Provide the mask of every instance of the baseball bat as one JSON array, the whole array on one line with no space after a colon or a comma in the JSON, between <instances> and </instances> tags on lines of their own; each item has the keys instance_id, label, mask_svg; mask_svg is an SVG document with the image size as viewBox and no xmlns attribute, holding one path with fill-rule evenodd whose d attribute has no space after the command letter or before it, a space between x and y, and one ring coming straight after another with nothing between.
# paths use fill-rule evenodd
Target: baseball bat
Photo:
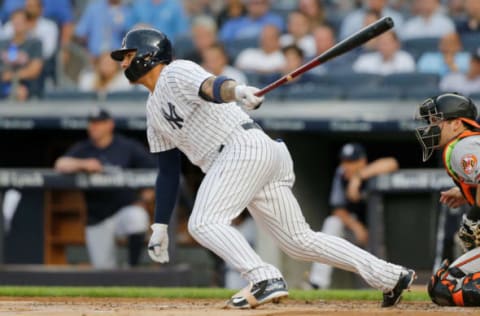
<instances>
[{"instance_id":1,"label":"baseball bat","mask_svg":"<svg viewBox=\"0 0 480 316\"><path fill-rule=\"evenodd\" d=\"M286 75L255 93L255 95L259 97L264 95L270 91L290 81L309 70L357 47L362 45L371 39L378 36L391 29L395 25L391 17L384 17L367 26L338 43L323 53Z\"/></svg>"}]
</instances>

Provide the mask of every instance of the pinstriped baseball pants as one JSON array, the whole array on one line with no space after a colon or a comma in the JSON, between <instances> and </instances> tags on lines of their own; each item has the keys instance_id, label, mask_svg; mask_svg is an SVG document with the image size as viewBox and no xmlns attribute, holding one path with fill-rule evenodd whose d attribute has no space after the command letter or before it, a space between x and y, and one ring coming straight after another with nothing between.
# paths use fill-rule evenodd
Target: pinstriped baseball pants
<instances>
[{"instance_id":1,"label":"pinstriped baseball pants","mask_svg":"<svg viewBox=\"0 0 480 316\"><path fill-rule=\"evenodd\" d=\"M282 276L277 268L263 261L238 231L230 225L232 220L238 216L246 207L260 228L266 230L274 239L283 251L293 258L300 260L319 262L360 274L368 284L377 289L389 291L396 285L403 268L380 259L343 239L318 232L312 231L306 222L299 205L291 190L295 179L292 159L284 143L271 140L263 131L256 129L245 130L241 129L234 132L226 143L223 149L209 169L198 191L195 205L188 224L191 235L202 245L211 250L234 267L251 282L255 283L263 280Z\"/></svg>"}]
</instances>

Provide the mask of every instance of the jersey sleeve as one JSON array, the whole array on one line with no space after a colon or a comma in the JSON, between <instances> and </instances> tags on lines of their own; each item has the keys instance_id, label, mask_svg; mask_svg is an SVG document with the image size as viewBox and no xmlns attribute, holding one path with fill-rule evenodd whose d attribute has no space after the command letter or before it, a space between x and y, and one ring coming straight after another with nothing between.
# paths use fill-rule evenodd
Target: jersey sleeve
<instances>
[{"instance_id":1,"label":"jersey sleeve","mask_svg":"<svg viewBox=\"0 0 480 316\"><path fill-rule=\"evenodd\" d=\"M171 83L173 88L173 92L177 94L182 95L189 100L194 100L199 98L199 94L200 88L203 82L210 77L214 76L195 63L185 60L177 60L173 65L172 71L169 72L169 76L167 80Z\"/></svg>"},{"instance_id":2,"label":"jersey sleeve","mask_svg":"<svg viewBox=\"0 0 480 316\"><path fill-rule=\"evenodd\" d=\"M154 128L147 124L147 138L151 154L152 153L156 153L165 151L170 150L176 147L170 140L160 133L156 132Z\"/></svg>"},{"instance_id":3,"label":"jersey sleeve","mask_svg":"<svg viewBox=\"0 0 480 316\"><path fill-rule=\"evenodd\" d=\"M480 167L479 163L480 155L480 136L470 136L459 141L455 146L452 152L450 160L450 164L452 169L456 174L459 177L467 184L480 184Z\"/></svg>"},{"instance_id":4,"label":"jersey sleeve","mask_svg":"<svg viewBox=\"0 0 480 316\"><path fill-rule=\"evenodd\" d=\"M75 144L67 150L67 151L63 156L63 157L78 158L86 158L87 156L85 148L86 147L84 142L80 142Z\"/></svg>"}]
</instances>

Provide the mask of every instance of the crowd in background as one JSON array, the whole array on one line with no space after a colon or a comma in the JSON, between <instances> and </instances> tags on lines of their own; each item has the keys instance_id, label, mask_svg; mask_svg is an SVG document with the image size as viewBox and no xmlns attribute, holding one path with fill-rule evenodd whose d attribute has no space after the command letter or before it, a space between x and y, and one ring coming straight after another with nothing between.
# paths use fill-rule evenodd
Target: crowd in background
<instances>
[{"instance_id":1,"label":"crowd in background","mask_svg":"<svg viewBox=\"0 0 480 316\"><path fill-rule=\"evenodd\" d=\"M0 16L0 97L22 100L34 97L41 98L50 92L72 90L104 94L137 89L126 81L118 64L109 59L109 51L120 47L122 38L129 29L136 27L153 27L165 33L173 41L176 58L189 59L202 65L215 75L227 75L241 82L262 86L289 72L313 57L327 50L339 41L383 16L391 16L396 24L394 30L372 40L360 48L317 68L287 86L284 90L292 88L319 91L314 85L333 85L340 82L344 85L371 84L369 91L373 93L383 90L393 98L399 96L396 92L405 85L423 82L423 89L454 90L468 95L480 92L480 1L476 0L279 0L186 0L182 1L170 0L2 0ZM359 73L368 75L357 81L350 79ZM405 75L418 75L416 80Z\"/></svg>"}]
</instances>

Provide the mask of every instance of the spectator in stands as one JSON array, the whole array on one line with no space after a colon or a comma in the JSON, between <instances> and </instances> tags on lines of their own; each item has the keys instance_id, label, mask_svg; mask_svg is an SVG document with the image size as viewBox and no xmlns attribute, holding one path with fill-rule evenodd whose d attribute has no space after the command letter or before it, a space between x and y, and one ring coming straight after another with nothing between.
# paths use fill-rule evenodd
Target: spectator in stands
<instances>
[{"instance_id":1,"label":"spectator in stands","mask_svg":"<svg viewBox=\"0 0 480 316\"><path fill-rule=\"evenodd\" d=\"M278 30L283 31L284 29L284 23L282 19L279 15L275 14L270 11L270 0L246 0L247 14L246 16L227 21L220 31L220 38L222 42L227 43L238 39L253 38L257 38L267 24L276 26Z\"/></svg>"},{"instance_id":2,"label":"spectator in stands","mask_svg":"<svg viewBox=\"0 0 480 316\"><path fill-rule=\"evenodd\" d=\"M287 30L288 32L280 37L280 41L282 48L291 45L295 45L299 47L303 50L303 54L307 56L313 56L315 53L315 40L310 31L309 21L306 15L298 11L292 11L288 17Z\"/></svg>"},{"instance_id":3,"label":"spectator in stands","mask_svg":"<svg viewBox=\"0 0 480 316\"><path fill-rule=\"evenodd\" d=\"M465 0L447 0L447 15L453 19L456 20L465 16Z\"/></svg>"},{"instance_id":4,"label":"spectator in stands","mask_svg":"<svg viewBox=\"0 0 480 316\"><path fill-rule=\"evenodd\" d=\"M343 55L331 60L327 63L320 65L311 70L311 73L317 75L325 75L331 71L335 71L336 73L343 72L352 72L352 65L354 60L357 55L355 51ZM315 57L323 53L335 45L336 41L335 31L330 25L324 24L325 25L320 25L314 28L313 33L315 41L316 51L314 55ZM311 59L314 56L307 56L306 55L307 59Z\"/></svg>"},{"instance_id":5,"label":"spectator in stands","mask_svg":"<svg viewBox=\"0 0 480 316\"><path fill-rule=\"evenodd\" d=\"M419 72L426 73L438 74L439 76L443 76L451 72L457 72L459 71L464 73L468 71L469 66L470 54L462 51L462 44L459 35L455 32L443 36L439 43L439 51L435 52L428 52L423 54L419 59L417 69Z\"/></svg>"},{"instance_id":6,"label":"spectator in stands","mask_svg":"<svg viewBox=\"0 0 480 316\"><path fill-rule=\"evenodd\" d=\"M122 4L122 0L95 0L90 2L81 16L79 21L75 29L75 36L85 41L88 51L93 57L97 57L103 52L114 48L121 47L121 42L123 37L127 30L126 20L128 15L128 8Z\"/></svg>"},{"instance_id":7,"label":"spectator in stands","mask_svg":"<svg viewBox=\"0 0 480 316\"><path fill-rule=\"evenodd\" d=\"M353 65L353 69L355 72L376 74L383 75L387 75L395 73L400 73L415 72L415 62L413 57L407 52L400 50L400 43L396 33L390 31L378 37L376 48L376 52L365 53L360 55Z\"/></svg>"},{"instance_id":8,"label":"spectator in stands","mask_svg":"<svg viewBox=\"0 0 480 316\"><path fill-rule=\"evenodd\" d=\"M471 56L470 63L468 72L466 74L458 72L449 74L442 79L440 83L440 90L447 92L458 92L462 94L467 95L480 92L480 47Z\"/></svg>"},{"instance_id":9,"label":"spectator in stands","mask_svg":"<svg viewBox=\"0 0 480 316\"><path fill-rule=\"evenodd\" d=\"M85 70L80 73L78 87L79 91L103 93L123 91L129 91L134 89L134 86L129 83L122 71L119 64L112 59L109 52L105 52L95 59L93 70Z\"/></svg>"},{"instance_id":10,"label":"spectator in stands","mask_svg":"<svg viewBox=\"0 0 480 316\"><path fill-rule=\"evenodd\" d=\"M207 70L216 76L225 76L233 79L237 82L245 84L247 83L247 79L244 73L236 68L229 65L228 60L228 56L223 45L218 43L216 43L203 51L202 56L202 66Z\"/></svg>"},{"instance_id":11,"label":"spectator in stands","mask_svg":"<svg viewBox=\"0 0 480 316\"><path fill-rule=\"evenodd\" d=\"M408 20L403 27L399 29L402 40L405 40L417 38L425 38L430 37L439 38L455 31L455 26L451 19L442 12L439 0L424 0L420 1L415 1L414 3L416 15Z\"/></svg>"},{"instance_id":12,"label":"spectator in stands","mask_svg":"<svg viewBox=\"0 0 480 316\"><path fill-rule=\"evenodd\" d=\"M284 75L288 74L296 69L301 66L304 62L304 54L303 50L299 47L295 45L289 45L282 48L282 53L285 60L285 64L280 73L262 76L259 79L259 84L264 86L273 82L278 79ZM313 81L312 76L314 75L310 72L306 72L292 80L279 89L285 89L299 84L312 83Z\"/></svg>"},{"instance_id":13,"label":"spectator in stands","mask_svg":"<svg viewBox=\"0 0 480 316\"><path fill-rule=\"evenodd\" d=\"M326 23L325 11L321 0L300 0L298 4L298 10L302 13L307 17L309 24L309 28L311 32L316 26Z\"/></svg>"},{"instance_id":14,"label":"spectator in stands","mask_svg":"<svg viewBox=\"0 0 480 316\"><path fill-rule=\"evenodd\" d=\"M364 16L363 27L367 26L373 23L382 17L380 15L378 11L373 10L369 10L367 11L366 11ZM377 41L378 37L375 37L363 45L362 49L368 51L374 51L377 44Z\"/></svg>"},{"instance_id":15,"label":"spectator in stands","mask_svg":"<svg viewBox=\"0 0 480 316\"><path fill-rule=\"evenodd\" d=\"M188 18L182 6L181 2L174 0L137 0L132 3L131 12L128 22L129 29L136 25L149 26L162 31L170 39L174 41L176 37L185 33L189 30Z\"/></svg>"},{"instance_id":16,"label":"spectator in stands","mask_svg":"<svg viewBox=\"0 0 480 316\"><path fill-rule=\"evenodd\" d=\"M364 7L356 10L345 17L341 25L340 32L340 38L343 39L356 32L363 27L365 13L371 10L378 12L380 16L390 16L394 21L396 29L401 29L403 24L403 19L402 15L398 12L392 9L387 6L387 0L364 0Z\"/></svg>"},{"instance_id":17,"label":"spectator in stands","mask_svg":"<svg viewBox=\"0 0 480 316\"><path fill-rule=\"evenodd\" d=\"M193 45L193 50L186 54L185 59L191 60L196 63L200 63L202 59L202 55L204 51L213 45L217 42L217 27L215 22L213 18L209 16L203 15L194 18L192 24L192 29L191 29Z\"/></svg>"},{"instance_id":18,"label":"spectator in stands","mask_svg":"<svg viewBox=\"0 0 480 316\"><path fill-rule=\"evenodd\" d=\"M461 35L472 33L480 34L480 1L476 0L465 0L465 4L466 16L465 18L457 22L456 26L457 32Z\"/></svg>"},{"instance_id":19,"label":"spectator in stands","mask_svg":"<svg viewBox=\"0 0 480 316\"><path fill-rule=\"evenodd\" d=\"M274 25L266 25L261 32L260 41L260 48L247 48L238 55L235 65L238 69L248 72L261 73L265 74L268 73L277 73L281 71L285 64L285 60L280 48L279 38L280 34L280 30Z\"/></svg>"},{"instance_id":20,"label":"spectator in stands","mask_svg":"<svg viewBox=\"0 0 480 316\"><path fill-rule=\"evenodd\" d=\"M60 33L61 45L64 46L68 45L73 33L73 15L72 0L42 0L41 4L43 8L43 16L55 22L60 29ZM0 20L6 21L13 11L19 9L24 8L25 4L25 0L4 0L2 8L0 11Z\"/></svg>"},{"instance_id":21,"label":"spectator in stands","mask_svg":"<svg viewBox=\"0 0 480 316\"><path fill-rule=\"evenodd\" d=\"M31 96L39 96L43 93L40 76L43 67L42 52L42 44L38 39L28 38L28 32L27 13L23 10L17 10L12 13L10 19L13 30L13 34L11 38L0 41L0 97L4 98L9 96L20 101L24 101Z\"/></svg>"},{"instance_id":22,"label":"spectator in stands","mask_svg":"<svg viewBox=\"0 0 480 316\"><path fill-rule=\"evenodd\" d=\"M226 0L225 3L224 7L219 13L217 16L217 25L220 30L226 22L230 20L233 20L237 18L245 16L247 11L243 2L245 2L242 0Z\"/></svg>"},{"instance_id":23,"label":"spectator in stands","mask_svg":"<svg viewBox=\"0 0 480 316\"><path fill-rule=\"evenodd\" d=\"M57 50L58 36L58 26L52 21L43 17L42 14L42 4L41 0L26 0L24 9L27 15L27 24L29 31L29 36L37 39L42 42L42 54L44 59L47 60L53 57ZM13 34L12 22L8 22L1 30L1 38L11 38Z\"/></svg>"},{"instance_id":24,"label":"spectator in stands","mask_svg":"<svg viewBox=\"0 0 480 316\"><path fill-rule=\"evenodd\" d=\"M331 215L326 218L323 224L322 232L328 234L340 237L346 237L347 234L353 235L354 242L361 247L366 247L368 240L368 232L366 214L366 203L364 191L366 187L366 181L371 178L380 175L396 171L398 168L398 163L395 158L391 157L380 158L368 164L366 150L360 143L347 143L341 149L339 154L340 164L336 169L332 183L330 198L330 203L332 211ZM309 280L310 284L313 288L322 289L329 288L331 284L331 279L333 268L330 266L318 263L313 263L310 273Z\"/></svg>"},{"instance_id":25,"label":"spectator in stands","mask_svg":"<svg viewBox=\"0 0 480 316\"><path fill-rule=\"evenodd\" d=\"M145 208L145 203L153 200L152 190L144 190L140 198L135 190L128 188L112 190L88 190L84 191L87 207L86 242L91 262L95 268L107 269L117 267L115 238L121 236L128 237L129 265L134 266L138 265L141 253L144 246L145 236L149 223L149 216ZM107 172L114 173L126 168L156 168L152 158L141 144L133 140L114 133L114 122L109 113L104 109L97 109L89 115L88 132L89 138L74 145L62 156L55 161L55 170L64 173L86 172L91 173Z\"/></svg>"}]
</instances>

